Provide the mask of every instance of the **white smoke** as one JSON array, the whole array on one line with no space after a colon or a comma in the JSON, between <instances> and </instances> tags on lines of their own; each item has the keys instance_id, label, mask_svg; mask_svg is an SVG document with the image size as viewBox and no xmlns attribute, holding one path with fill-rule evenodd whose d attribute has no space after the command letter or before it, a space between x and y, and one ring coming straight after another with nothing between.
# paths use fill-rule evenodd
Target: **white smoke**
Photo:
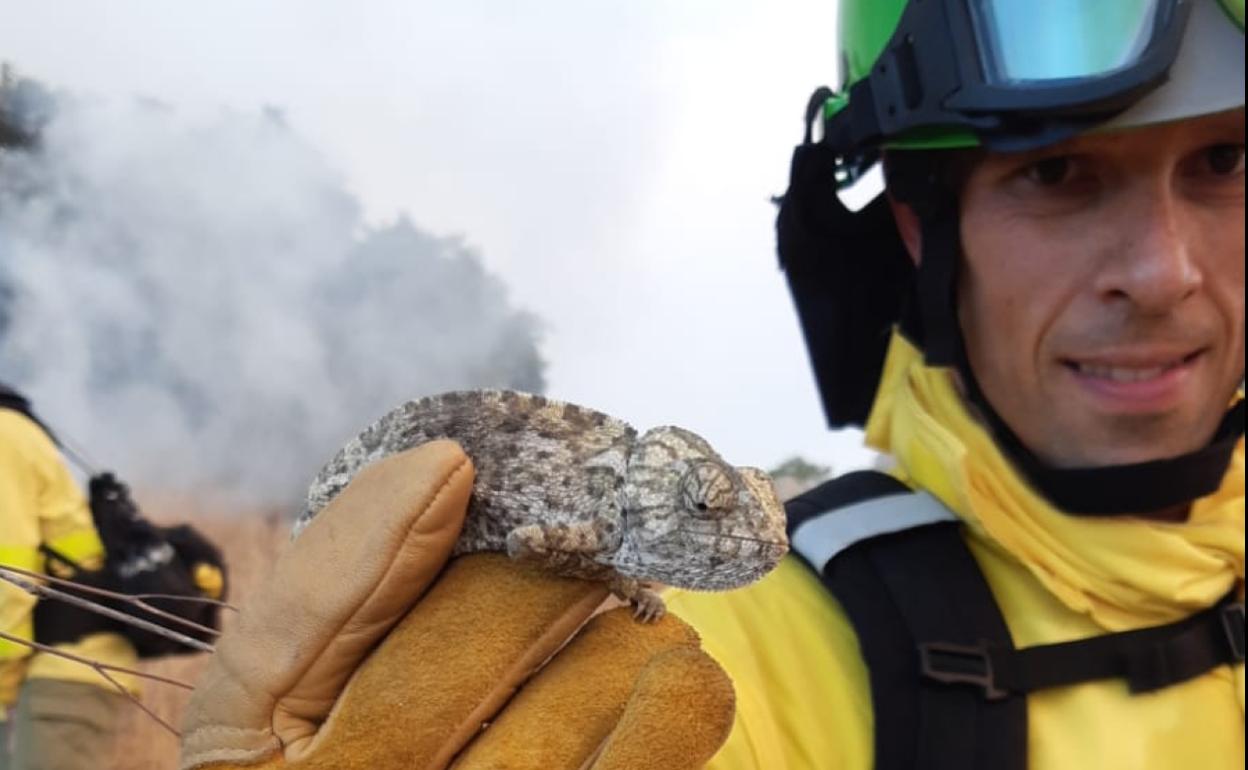
<instances>
[{"instance_id":1,"label":"white smoke","mask_svg":"<svg viewBox=\"0 0 1248 770\"><path fill-rule=\"evenodd\" d=\"M497 386L539 391L545 386L536 318L509 305L505 288L460 240L427 235L405 218L382 227L368 225L343 178L274 111L190 117L161 105L59 98L32 151L0 151L0 377L27 392L44 418L101 462L141 486L210 492L257 502L293 502L312 475L346 438L402 400L454 388Z\"/></svg>"}]
</instances>

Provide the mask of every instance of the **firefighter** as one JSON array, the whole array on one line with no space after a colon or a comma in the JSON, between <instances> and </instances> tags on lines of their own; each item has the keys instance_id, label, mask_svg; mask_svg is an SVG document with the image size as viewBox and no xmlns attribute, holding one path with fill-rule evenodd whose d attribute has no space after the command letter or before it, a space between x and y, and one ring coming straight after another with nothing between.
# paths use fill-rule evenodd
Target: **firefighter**
<instances>
[{"instance_id":1,"label":"firefighter","mask_svg":"<svg viewBox=\"0 0 1248 770\"><path fill-rule=\"evenodd\" d=\"M8 725L5 750L0 752L0 767L10 770L97 768L101 756L109 756L122 711L133 706L103 676L87 666L10 641L0 640L0 698ZM45 546L86 570L98 570L104 565L105 553L87 502L48 432L33 418L26 400L12 390L0 386L0 564L41 573L47 563ZM59 650L101 663L133 669L137 659L135 648L119 631L98 631L55 645ZM34 639L35 598L10 583L0 583L0 631L27 641ZM124 686L134 689L134 682L123 673L114 675ZM72 577L72 572L62 571L61 577Z\"/></svg>"},{"instance_id":2,"label":"firefighter","mask_svg":"<svg viewBox=\"0 0 1248 770\"><path fill-rule=\"evenodd\" d=\"M779 247L829 421L865 427L867 444L893 455L895 474L852 473L812 491L787 506L795 558L758 586L724 597L677 596L670 605L703 634L707 648L733 676L739 697L737 729L710 768L1219 768L1241 767L1244 760L1244 183L1244 2L1025 3L996 0L841 0L842 88L816 92L808 117L823 130L798 148L778 221ZM848 210L837 193L882 160L887 193L859 211Z\"/></svg>"}]
</instances>

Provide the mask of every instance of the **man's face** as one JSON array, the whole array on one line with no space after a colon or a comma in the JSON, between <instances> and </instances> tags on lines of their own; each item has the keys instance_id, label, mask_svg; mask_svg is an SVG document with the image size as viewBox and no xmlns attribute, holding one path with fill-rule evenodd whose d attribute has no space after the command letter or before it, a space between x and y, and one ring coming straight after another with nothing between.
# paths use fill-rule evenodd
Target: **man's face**
<instances>
[{"instance_id":1,"label":"man's face","mask_svg":"<svg viewBox=\"0 0 1248 770\"><path fill-rule=\"evenodd\" d=\"M972 368L989 402L1029 448L1052 465L1070 467L1133 463L1176 456L1198 449L1211 439L1243 374L1245 361L1244 111L1238 111L1128 132L1082 137L1036 153L987 155L969 174L962 195L963 266L958 289L960 319Z\"/></svg>"}]
</instances>

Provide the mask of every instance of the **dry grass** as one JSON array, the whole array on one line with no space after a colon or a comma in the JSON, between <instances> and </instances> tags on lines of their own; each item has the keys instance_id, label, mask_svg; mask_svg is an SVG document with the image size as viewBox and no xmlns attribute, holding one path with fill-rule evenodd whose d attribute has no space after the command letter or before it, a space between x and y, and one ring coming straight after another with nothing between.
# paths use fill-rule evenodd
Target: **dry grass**
<instances>
[{"instance_id":1,"label":"dry grass","mask_svg":"<svg viewBox=\"0 0 1248 770\"><path fill-rule=\"evenodd\" d=\"M231 586L230 601L236 605L246 598L247 593L266 579L279 548L288 537L289 525L274 512L261 510L227 516L208 512L182 502L163 501L157 506L144 499L144 508L163 523L190 522L221 547L226 554ZM103 766L100 770L170 770L177 767L177 739L136 707L130 707L124 717L124 725L111 763ZM146 682L142 702L175 727L180 725L181 717L190 693L165 684ZM208 656L197 654L189 656L163 659L143 664L143 670L192 684L202 671ZM233 613L226 612L223 621L228 624Z\"/></svg>"}]
</instances>

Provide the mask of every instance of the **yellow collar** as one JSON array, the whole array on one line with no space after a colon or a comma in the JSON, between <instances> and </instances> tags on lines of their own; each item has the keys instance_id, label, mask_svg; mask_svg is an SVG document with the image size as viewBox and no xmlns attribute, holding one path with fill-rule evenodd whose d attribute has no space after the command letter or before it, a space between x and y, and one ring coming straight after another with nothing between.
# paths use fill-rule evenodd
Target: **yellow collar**
<instances>
[{"instance_id":1,"label":"yellow collar","mask_svg":"<svg viewBox=\"0 0 1248 770\"><path fill-rule=\"evenodd\" d=\"M1244 443L1241 439L1219 491L1194 503L1188 522L1172 523L1133 518L1074 517L1057 510L1023 480L980 422L968 411L949 370L925 366L921 352L894 331L877 396L866 428L868 444L895 457L903 480L933 493L963 519L973 534L1015 557L1070 609L1089 616L1103 628L1114 631L1170 622L1212 605L1244 577Z\"/></svg>"}]
</instances>

